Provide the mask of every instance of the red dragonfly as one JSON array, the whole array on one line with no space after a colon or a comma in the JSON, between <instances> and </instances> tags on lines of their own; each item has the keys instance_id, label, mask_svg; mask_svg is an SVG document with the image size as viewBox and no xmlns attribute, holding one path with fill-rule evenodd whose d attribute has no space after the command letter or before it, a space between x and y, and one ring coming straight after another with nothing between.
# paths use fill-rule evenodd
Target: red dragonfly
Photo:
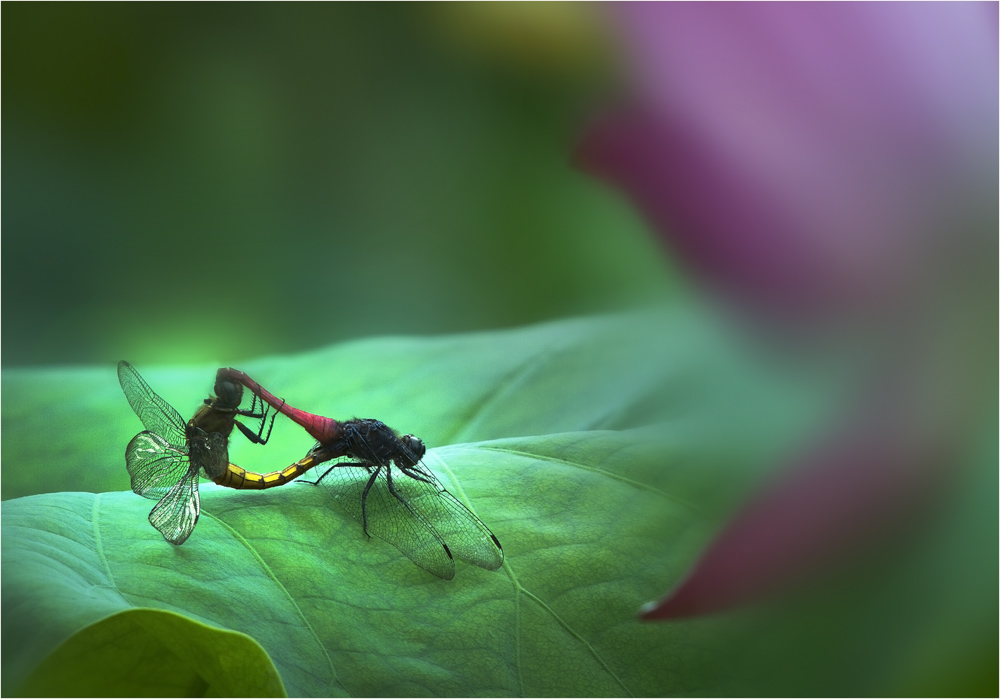
<instances>
[{"instance_id":1,"label":"red dragonfly","mask_svg":"<svg viewBox=\"0 0 1000 699\"><path fill-rule=\"evenodd\" d=\"M361 523L366 535L373 535L390 543L419 566L441 578L451 579L455 572L453 556L488 570L497 570L503 564L503 552L499 541L479 518L449 492L422 460L427 448L420 439L410 434L401 436L379 420L356 418L342 422L302 411L277 398L243 372L230 368L219 370L218 375L245 386L257 397L301 426L320 443L310 452L317 463L342 458L328 467L312 484L322 484L340 507Z\"/></svg>"}]
</instances>

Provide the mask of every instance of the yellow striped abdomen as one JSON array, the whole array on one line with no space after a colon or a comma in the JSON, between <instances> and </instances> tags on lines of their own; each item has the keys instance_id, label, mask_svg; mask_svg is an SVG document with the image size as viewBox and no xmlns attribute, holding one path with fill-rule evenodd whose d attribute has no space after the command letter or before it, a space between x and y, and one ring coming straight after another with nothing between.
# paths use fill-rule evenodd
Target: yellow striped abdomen
<instances>
[{"instance_id":1,"label":"yellow striped abdomen","mask_svg":"<svg viewBox=\"0 0 1000 699\"><path fill-rule=\"evenodd\" d=\"M263 474L246 470L230 462L225 472L217 478L213 479L216 484L226 487L237 489L264 489L284 485L317 465L320 461L310 455L284 469Z\"/></svg>"}]
</instances>

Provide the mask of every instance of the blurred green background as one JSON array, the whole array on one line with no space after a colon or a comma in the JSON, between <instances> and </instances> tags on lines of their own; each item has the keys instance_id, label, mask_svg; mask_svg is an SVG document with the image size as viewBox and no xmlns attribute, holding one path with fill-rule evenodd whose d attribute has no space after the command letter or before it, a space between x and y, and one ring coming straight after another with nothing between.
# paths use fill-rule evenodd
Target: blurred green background
<instances>
[{"instance_id":1,"label":"blurred green background","mask_svg":"<svg viewBox=\"0 0 1000 699\"><path fill-rule=\"evenodd\" d=\"M139 426L114 379L115 363L126 357L186 416L210 385L206 367L240 365L308 409L331 415L376 415L424 436L433 445L536 432L495 418L481 434L448 432L446 419L478 414L454 409L460 397L478 407L475 377L503 369L476 345L482 338L440 338L441 345L473 347L453 355L432 346L396 354L386 349L415 341L375 341L290 360L250 360L378 334L435 334L498 328L649 303L678 288L668 260L623 198L571 167L572 149L591 112L615 87L616 71L603 20L592 7L574 4L102 4L4 3L2 10L3 183L2 330L8 470L6 497L67 487L51 468L83 472L71 487L83 490L110 476L125 486L122 450ZM829 600L821 593L746 623L747 637L734 645L734 675L748 684L710 685L733 694L988 694L996 688L994 533L997 440L992 432L970 447L972 461L944 515L915 529L914 541ZM697 406L721 421L733 407L760 406L757 417L779 423L782 395L773 385L750 391L736 379L755 376L734 362L729 372L710 348L743 353L733 342L701 343L688 324L661 328L679 348L658 367L674 381L668 395L682 433ZM548 403L527 396L523 380L492 405L496 415L561 428L574 407L601 404L608 419L583 426L621 428L613 393L574 402L572 389L599 389L598 370L542 343L513 345L538 352ZM748 487L743 462L714 449L751 454L763 434L751 421L730 421L742 428L691 431L691 459L678 461L700 473L706 492L729 494ZM331 377L306 363L353 352L363 369L337 381L353 391L330 392ZM95 364L90 370L18 370L43 364ZM255 466L253 448L239 438L235 461ZM661 675L671 681L675 651L666 644ZM603 360L596 344L580 340L581 356ZM688 644L714 663L721 647ZM441 365L459 378L443 386ZM152 366L198 363L200 369ZM439 361L414 371L430 355Z\"/></svg>"},{"instance_id":2,"label":"blurred green background","mask_svg":"<svg viewBox=\"0 0 1000 699\"><path fill-rule=\"evenodd\" d=\"M601 19L590 7L573 4L106 4L18 3L3 6L3 365L150 363L232 362L375 334L431 334L512 326L559 317L632 306L659 297L671 284L661 251L623 200L571 166L572 148L594 104L613 84L614 71Z\"/></svg>"}]
</instances>

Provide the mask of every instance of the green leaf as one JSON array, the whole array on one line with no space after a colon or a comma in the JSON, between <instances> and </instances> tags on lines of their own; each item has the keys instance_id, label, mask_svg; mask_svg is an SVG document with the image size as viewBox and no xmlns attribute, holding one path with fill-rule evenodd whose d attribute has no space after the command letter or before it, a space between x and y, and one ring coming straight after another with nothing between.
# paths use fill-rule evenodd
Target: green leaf
<instances>
[{"instance_id":1,"label":"green leaf","mask_svg":"<svg viewBox=\"0 0 1000 699\"><path fill-rule=\"evenodd\" d=\"M431 451L425 460L455 495L471 506L502 540L508 561L498 573L462 565L454 581L440 581L415 566L385 542L365 539L355 521L329 505L322 489L290 486L265 492L230 491L210 485L202 488L203 516L190 540L180 548L166 544L145 520L151 503L130 493L40 495L9 502L3 508L4 638L21 638L22 644L4 644L4 693L45 692L51 663L67 654L86 660L66 665L84 691L110 695L141 686L141 677L125 685L117 673L102 684L107 665L153 669L153 692L179 693L205 685L246 694L274 691L273 679L256 676L249 687L240 684L246 662L257 661L244 640L226 645L234 657L204 670L176 644L185 638L214 655L213 627L244 633L257 640L272 659L291 695L657 695L694 692L700 683L698 625L641 624L634 617L639 605L663 592L664 581L677 578L707 535L705 517L687 497L683 470L663 461L664 447L626 432L595 431L450 446ZM134 641L86 653L89 642L114 636L126 619ZM148 608L174 611L192 620L179 625L150 624ZM685 672L661 672L663 647L674 648L672 661ZM143 621L129 620L128 610L143 610Z\"/></svg>"},{"instance_id":2,"label":"green leaf","mask_svg":"<svg viewBox=\"0 0 1000 699\"><path fill-rule=\"evenodd\" d=\"M42 697L61 696L246 696L263 697L284 695L285 691L277 671L264 650L249 636L208 626L175 613L149 609L136 608L107 617L75 634L41 662L21 688L21 695Z\"/></svg>"}]
</instances>

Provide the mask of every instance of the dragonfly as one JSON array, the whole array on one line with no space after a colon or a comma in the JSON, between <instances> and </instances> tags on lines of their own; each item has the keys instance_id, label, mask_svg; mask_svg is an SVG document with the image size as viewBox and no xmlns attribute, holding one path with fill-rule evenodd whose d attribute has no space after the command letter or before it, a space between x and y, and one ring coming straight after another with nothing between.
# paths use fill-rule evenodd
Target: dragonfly
<instances>
[{"instance_id":1,"label":"dragonfly","mask_svg":"<svg viewBox=\"0 0 1000 699\"><path fill-rule=\"evenodd\" d=\"M215 396L206 399L190 421L185 422L178 412L150 388L134 368L124 360L118 363L119 381L129 403L146 428L132 439L126 448L126 466L131 478L132 491L144 497L158 501L149 514L149 521L171 544L182 545L194 529L200 514L199 477L203 476L223 486L239 489L262 489L283 485L320 463L317 458L334 458L332 449L322 455L310 453L299 461L281 470L262 474L248 471L228 461L228 438L235 426L254 443L267 444L277 412L273 413L267 435L263 434L268 407L262 402L263 413L254 412L256 396L250 410L240 409L244 387L223 375L216 375ZM255 433L236 419L237 415L260 420L260 429Z\"/></svg>"},{"instance_id":2,"label":"dragonfly","mask_svg":"<svg viewBox=\"0 0 1000 699\"><path fill-rule=\"evenodd\" d=\"M324 486L336 505L362 524L363 532L388 542L420 567L443 579L452 579L455 574L455 557L487 570L498 570L504 562L503 551L499 540L479 518L444 487L433 472L421 461L427 451L423 441L411 434L399 436L397 432L379 420L363 418L339 421L299 410L274 396L243 372L229 368L219 370L219 374L245 386L257 397L304 428L318 443L309 453L317 463L334 462L314 481L298 482Z\"/></svg>"}]
</instances>

